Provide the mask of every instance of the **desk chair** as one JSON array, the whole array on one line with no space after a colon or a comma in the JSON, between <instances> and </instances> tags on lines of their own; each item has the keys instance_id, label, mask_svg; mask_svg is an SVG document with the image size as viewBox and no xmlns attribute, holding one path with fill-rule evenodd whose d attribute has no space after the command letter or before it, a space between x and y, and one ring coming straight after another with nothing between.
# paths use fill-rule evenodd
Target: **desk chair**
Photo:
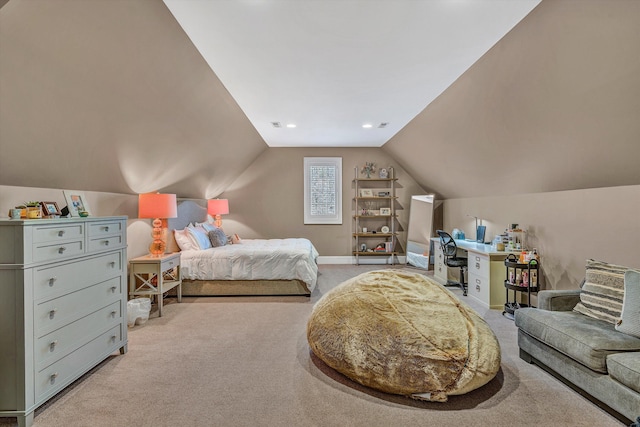
<instances>
[{"instance_id":1,"label":"desk chair","mask_svg":"<svg viewBox=\"0 0 640 427\"><path fill-rule=\"evenodd\" d=\"M467 267L467 258L457 256L457 246L454 239L447 232L440 230L436 230L439 237L442 250L445 257L445 264L449 267L460 268L459 281L453 281L447 280L446 286L459 286L463 291L463 295L467 296L468 287L465 281L464 272Z\"/></svg>"}]
</instances>

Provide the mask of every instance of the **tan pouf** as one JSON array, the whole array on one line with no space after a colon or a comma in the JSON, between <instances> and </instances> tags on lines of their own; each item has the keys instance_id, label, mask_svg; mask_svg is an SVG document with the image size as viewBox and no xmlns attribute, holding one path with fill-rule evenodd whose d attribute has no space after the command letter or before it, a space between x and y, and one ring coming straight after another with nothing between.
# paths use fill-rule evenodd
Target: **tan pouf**
<instances>
[{"instance_id":1,"label":"tan pouf","mask_svg":"<svg viewBox=\"0 0 640 427\"><path fill-rule=\"evenodd\" d=\"M420 274L386 270L381 270L362 274L341 284L322 297L314 307L307 325L307 338L313 353L329 366L360 384L389 393L434 401L446 401L448 395L464 394L489 382L498 372L500 365L500 348L496 337L484 320L452 293L434 281Z\"/></svg>"}]
</instances>

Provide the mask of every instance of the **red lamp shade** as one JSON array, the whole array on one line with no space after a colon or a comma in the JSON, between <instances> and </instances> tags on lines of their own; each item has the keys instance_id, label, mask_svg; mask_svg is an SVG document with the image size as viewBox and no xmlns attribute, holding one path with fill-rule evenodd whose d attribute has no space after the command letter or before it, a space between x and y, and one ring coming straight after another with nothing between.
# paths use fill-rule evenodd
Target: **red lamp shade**
<instances>
[{"instance_id":1,"label":"red lamp shade","mask_svg":"<svg viewBox=\"0 0 640 427\"><path fill-rule=\"evenodd\" d=\"M227 199L209 199L208 202L208 213L213 216L218 215L223 215L229 213L229 205Z\"/></svg>"},{"instance_id":2,"label":"red lamp shade","mask_svg":"<svg viewBox=\"0 0 640 427\"><path fill-rule=\"evenodd\" d=\"M209 199L208 202L208 214L215 218L215 225L220 228L222 226L222 222L221 215L229 213L229 205L227 199Z\"/></svg>"},{"instance_id":3,"label":"red lamp shade","mask_svg":"<svg viewBox=\"0 0 640 427\"><path fill-rule=\"evenodd\" d=\"M139 195L139 218L173 218L177 217L177 211L176 194L170 194L148 193Z\"/></svg>"}]
</instances>

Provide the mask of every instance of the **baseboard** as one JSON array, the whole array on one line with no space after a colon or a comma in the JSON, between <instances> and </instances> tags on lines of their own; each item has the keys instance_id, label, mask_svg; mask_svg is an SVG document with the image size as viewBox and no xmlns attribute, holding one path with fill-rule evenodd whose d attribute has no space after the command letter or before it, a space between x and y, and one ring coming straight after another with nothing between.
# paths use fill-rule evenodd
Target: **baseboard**
<instances>
[{"instance_id":1,"label":"baseboard","mask_svg":"<svg viewBox=\"0 0 640 427\"><path fill-rule=\"evenodd\" d=\"M351 256L318 256L318 264L331 264L352 265L356 264L355 257ZM389 258L385 257L377 256L375 257L359 257L359 263L365 265L389 265ZM406 256L397 256L395 264L406 264Z\"/></svg>"}]
</instances>

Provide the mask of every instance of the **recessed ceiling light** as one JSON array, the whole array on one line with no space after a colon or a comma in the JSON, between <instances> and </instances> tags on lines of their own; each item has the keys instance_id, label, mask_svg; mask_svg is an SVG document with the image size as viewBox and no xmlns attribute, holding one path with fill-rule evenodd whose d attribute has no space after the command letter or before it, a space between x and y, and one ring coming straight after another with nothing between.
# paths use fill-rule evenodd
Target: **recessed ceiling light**
<instances>
[{"instance_id":1,"label":"recessed ceiling light","mask_svg":"<svg viewBox=\"0 0 640 427\"><path fill-rule=\"evenodd\" d=\"M296 124L290 123L291 124L287 124L286 127L289 128L296 128Z\"/></svg>"},{"instance_id":2,"label":"recessed ceiling light","mask_svg":"<svg viewBox=\"0 0 640 427\"><path fill-rule=\"evenodd\" d=\"M366 129L371 128L372 128L372 125L367 123L368 124L363 124L362 127L364 128L368 128Z\"/></svg>"}]
</instances>

